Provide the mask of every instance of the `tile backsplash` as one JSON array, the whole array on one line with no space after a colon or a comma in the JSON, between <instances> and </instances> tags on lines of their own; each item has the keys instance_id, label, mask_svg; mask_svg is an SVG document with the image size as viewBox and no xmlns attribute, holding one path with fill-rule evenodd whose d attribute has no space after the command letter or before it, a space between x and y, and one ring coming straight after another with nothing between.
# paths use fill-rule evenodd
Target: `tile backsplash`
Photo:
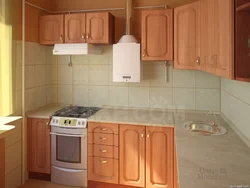
<instances>
[{"instance_id":1,"label":"tile backsplash","mask_svg":"<svg viewBox=\"0 0 250 188\"><path fill-rule=\"evenodd\" d=\"M198 71L178 70L174 70L171 64L166 75L165 62L143 62L143 80L139 83L116 83L112 81L112 45L103 47L104 55L96 56L89 55L87 56L72 56L72 66L67 66L70 61L70 56L54 56L53 64L50 65L52 72L48 72L52 78L52 85L57 87L53 89L53 97L49 97L55 99L57 103L90 106L100 106L104 105L126 107L169 108L171 109L176 108L198 110L207 110L220 111L220 77ZM166 82L166 76L168 77L168 82Z\"/></svg>"}]
</instances>

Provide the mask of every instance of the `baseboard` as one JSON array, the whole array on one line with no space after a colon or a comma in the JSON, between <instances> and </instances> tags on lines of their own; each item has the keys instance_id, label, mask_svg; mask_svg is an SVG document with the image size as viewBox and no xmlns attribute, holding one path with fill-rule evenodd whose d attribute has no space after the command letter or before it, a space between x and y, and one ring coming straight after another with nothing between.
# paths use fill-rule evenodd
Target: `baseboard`
<instances>
[{"instance_id":1,"label":"baseboard","mask_svg":"<svg viewBox=\"0 0 250 188\"><path fill-rule=\"evenodd\" d=\"M47 174L33 172L29 172L29 178L32 179L42 180L47 181L51 181L51 175Z\"/></svg>"},{"instance_id":2,"label":"baseboard","mask_svg":"<svg viewBox=\"0 0 250 188\"><path fill-rule=\"evenodd\" d=\"M135 187L123 185L115 184L105 183L92 181L88 181L88 188L138 188L140 187Z\"/></svg>"}]
</instances>

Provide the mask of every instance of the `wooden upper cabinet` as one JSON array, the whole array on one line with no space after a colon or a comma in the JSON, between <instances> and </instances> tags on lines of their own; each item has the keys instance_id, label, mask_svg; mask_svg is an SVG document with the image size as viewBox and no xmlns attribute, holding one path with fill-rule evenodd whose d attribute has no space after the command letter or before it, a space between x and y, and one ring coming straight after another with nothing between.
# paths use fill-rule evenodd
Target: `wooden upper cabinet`
<instances>
[{"instance_id":1,"label":"wooden upper cabinet","mask_svg":"<svg viewBox=\"0 0 250 188\"><path fill-rule=\"evenodd\" d=\"M87 13L86 16L86 39L87 43L100 44L111 44L113 43L114 33L114 16L112 15L108 12L103 12L99 13Z\"/></svg>"},{"instance_id":2,"label":"wooden upper cabinet","mask_svg":"<svg viewBox=\"0 0 250 188\"><path fill-rule=\"evenodd\" d=\"M233 0L201 0L201 46L201 64L206 65L201 69L207 72L220 76L228 78L234 78L234 4Z\"/></svg>"},{"instance_id":3,"label":"wooden upper cabinet","mask_svg":"<svg viewBox=\"0 0 250 188\"><path fill-rule=\"evenodd\" d=\"M46 15L40 17L40 44L46 45L50 45L64 43L64 15Z\"/></svg>"},{"instance_id":4,"label":"wooden upper cabinet","mask_svg":"<svg viewBox=\"0 0 250 188\"><path fill-rule=\"evenodd\" d=\"M85 20L86 14L68 14L66 15L65 16L65 42L68 43L85 43L86 35L85 24Z\"/></svg>"},{"instance_id":5,"label":"wooden upper cabinet","mask_svg":"<svg viewBox=\"0 0 250 188\"><path fill-rule=\"evenodd\" d=\"M50 131L49 120L45 119L28 119L27 136L28 134L28 171L31 172L50 174L51 164L51 157L50 136Z\"/></svg>"},{"instance_id":6,"label":"wooden upper cabinet","mask_svg":"<svg viewBox=\"0 0 250 188\"><path fill-rule=\"evenodd\" d=\"M174 187L174 128L146 127L146 132L147 136L146 141L146 188L170 188Z\"/></svg>"},{"instance_id":7,"label":"wooden upper cabinet","mask_svg":"<svg viewBox=\"0 0 250 188\"><path fill-rule=\"evenodd\" d=\"M199 1L194 3L182 6L174 9L174 64L174 68L179 69L199 69L200 65L200 9L200 3Z\"/></svg>"},{"instance_id":8,"label":"wooden upper cabinet","mask_svg":"<svg viewBox=\"0 0 250 188\"><path fill-rule=\"evenodd\" d=\"M145 187L145 128L146 127L142 126L120 125L120 180L120 184L125 185L139 187Z\"/></svg>"},{"instance_id":9,"label":"wooden upper cabinet","mask_svg":"<svg viewBox=\"0 0 250 188\"><path fill-rule=\"evenodd\" d=\"M142 53L142 60L148 61L161 60L173 60L173 12L172 8L167 10L146 10L142 11Z\"/></svg>"}]
</instances>

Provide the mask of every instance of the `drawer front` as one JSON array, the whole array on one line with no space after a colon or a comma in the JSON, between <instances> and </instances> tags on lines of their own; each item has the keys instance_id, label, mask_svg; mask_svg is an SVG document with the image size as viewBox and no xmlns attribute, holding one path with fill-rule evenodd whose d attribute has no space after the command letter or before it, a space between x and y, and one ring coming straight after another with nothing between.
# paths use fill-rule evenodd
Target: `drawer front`
<instances>
[{"instance_id":1,"label":"drawer front","mask_svg":"<svg viewBox=\"0 0 250 188\"><path fill-rule=\"evenodd\" d=\"M88 157L88 180L96 181L101 182L111 183L118 184L118 160L105 158L97 157Z\"/></svg>"},{"instance_id":2,"label":"drawer front","mask_svg":"<svg viewBox=\"0 0 250 188\"><path fill-rule=\"evenodd\" d=\"M114 134L106 134L98 133L94 133L94 144L103 145L105 145L114 146L115 143L115 139L114 141L115 137Z\"/></svg>"},{"instance_id":3,"label":"drawer front","mask_svg":"<svg viewBox=\"0 0 250 188\"><path fill-rule=\"evenodd\" d=\"M88 123L88 132L100 133L111 134L118 134L118 124L114 124L102 123L90 123L92 122Z\"/></svg>"},{"instance_id":4,"label":"drawer front","mask_svg":"<svg viewBox=\"0 0 250 188\"><path fill-rule=\"evenodd\" d=\"M96 157L102 157L111 158L118 159L118 147L111 146L99 145L94 145L93 148L94 148L93 151L94 149L93 155Z\"/></svg>"}]
</instances>

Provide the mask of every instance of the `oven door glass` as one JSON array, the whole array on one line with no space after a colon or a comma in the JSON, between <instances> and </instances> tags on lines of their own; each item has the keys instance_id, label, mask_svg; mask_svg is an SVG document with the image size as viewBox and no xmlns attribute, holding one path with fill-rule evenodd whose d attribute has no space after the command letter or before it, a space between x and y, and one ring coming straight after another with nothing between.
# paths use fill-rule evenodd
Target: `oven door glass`
<instances>
[{"instance_id":1,"label":"oven door glass","mask_svg":"<svg viewBox=\"0 0 250 188\"><path fill-rule=\"evenodd\" d=\"M81 163L81 137L77 137L61 136L57 135L56 138L56 160L61 162L72 163Z\"/></svg>"}]
</instances>

